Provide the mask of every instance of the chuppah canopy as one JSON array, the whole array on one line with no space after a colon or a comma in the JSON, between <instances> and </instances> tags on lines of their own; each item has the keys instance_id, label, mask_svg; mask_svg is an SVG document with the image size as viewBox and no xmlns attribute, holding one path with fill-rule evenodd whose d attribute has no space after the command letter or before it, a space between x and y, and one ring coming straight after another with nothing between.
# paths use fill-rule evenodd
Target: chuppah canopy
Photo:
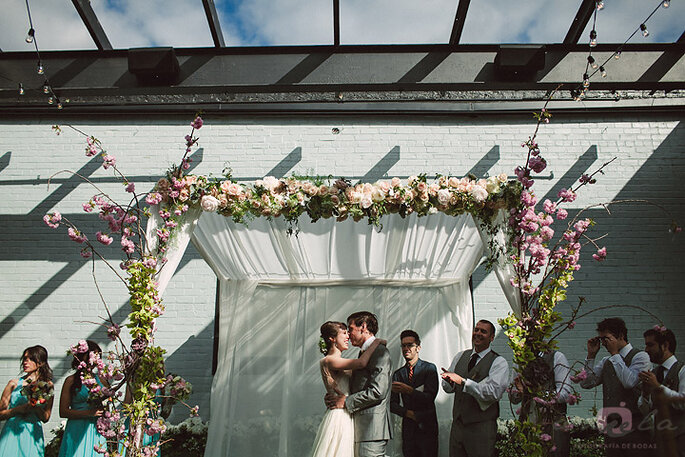
<instances>
[{"instance_id":1,"label":"chuppah canopy","mask_svg":"<svg viewBox=\"0 0 685 457\"><path fill-rule=\"evenodd\" d=\"M288 235L286 222L281 218L257 218L244 226L218 214L191 211L178 234L160 278L161 289L168 283L190 239L220 280L219 343L217 371L213 379L207 456L254 455L300 456L308 454L324 409L323 400L324 389L319 374L319 326L327 320L344 321L353 311L366 310L376 313L380 321L379 337L387 339L396 369L402 362L398 344L400 331L409 328L416 330L422 337L421 358L445 367L458 351L469 347L473 316L469 278L482 258L484 245L472 215L450 216L441 213L421 218L414 215L404 218L394 215L383 217L381 231L370 225L351 221L337 222L332 218L313 222L300 221L298 234ZM448 419L450 408L446 396L438 395L438 417ZM356 357L356 351L349 351L345 356ZM154 230L155 220L148 229Z\"/></svg>"}]
</instances>

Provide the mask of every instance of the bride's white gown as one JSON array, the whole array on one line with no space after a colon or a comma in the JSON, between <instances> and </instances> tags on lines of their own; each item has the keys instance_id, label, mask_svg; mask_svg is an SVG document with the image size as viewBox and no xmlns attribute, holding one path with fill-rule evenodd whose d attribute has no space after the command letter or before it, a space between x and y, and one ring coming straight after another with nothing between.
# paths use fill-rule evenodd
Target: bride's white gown
<instances>
[{"instance_id":1,"label":"bride's white gown","mask_svg":"<svg viewBox=\"0 0 685 457\"><path fill-rule=\"evenodd\" d=\"M327 410L319 427L313 447L312 453L312 457L354 457L354 427L353 418L346 409L335 409L331 410ZM335 388L344 394L349 395L350 372L330 372L325 366L322 359L320 363L321 374L327 393L336 393Z\"/></svg>"}]
</instances>

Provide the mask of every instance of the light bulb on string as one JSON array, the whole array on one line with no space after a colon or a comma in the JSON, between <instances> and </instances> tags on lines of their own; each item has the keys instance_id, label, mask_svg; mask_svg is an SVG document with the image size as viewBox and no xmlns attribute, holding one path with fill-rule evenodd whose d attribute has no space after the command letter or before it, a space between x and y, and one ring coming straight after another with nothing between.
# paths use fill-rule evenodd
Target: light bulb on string
<instances>
[{"instance_id":1,"label":"light bulb on string","mask_svg":"<svg viewBox=\"0 0 685 457\"><path fill-rule=\"evenodd\" d=\"M616 51L613 56L613 57L615 60L619 60L621 56L621 51Z\"/></svg>"},{"instance_id":2,"label":"light bulb on string","mask_svg":"<svg viewBox=\"0 0 685 457\"><path fill-rule=\"evenodd\" d=\"M649 36L649 32L647 29L646 25L643 22L640 26L640 30L642 31L643 37L647 37Z\"/></svg>"},{"instance_id":3,"label":"light bulb on string","mask_svg":"<svg viewBox=\"0 0 685 457\"><path fill-rule=\"evenodd\" d=\"M19 83L19 90L18 88L19 95L24 95L25 91L22 83Z\"/></svg>"},{"instance_id":4,"label":"light bulb on string","mask_svg":"<svg viewBox=\"0 0 685 457\"><path fill-rule=\"evenodd\" d=\"M600 65L599 70L601 73L601 77L604 78L607 76L607 73L604 67Z\"/></svg>"},{"instance_id":5,"label":"light bulb on string","mask_svg":"<svg viewBox=\"0 0 685 457\"><path fill-rule=\"evenodd\" d=\"M582 83L584 88L588 88L590 86L589 75L586 73L584 73L583 78L583 83Z\"/></svg>"},{"instance_id":6,"label":"light bulb on string","mask_svg":"<svg viewBox=\"0 0 685 457\"><path fill-rule=\"evenodd\" d=\"M662 4L663 8L669 8L670 4L669 0L664 0Z\"/></svg>"},{"instance_id":7,"label":"light bulb on string","mask_svg":"<svg viewBox=\"0 0 685 457\"><path fill-rule=\"evenodd\" d=\"M593 57L590 54L587 59L592 69L597 69L598 67L598 65Z\"/></svg>"},{"instance_id":8,"label":"light bulb on string","mask_svg":"<svg viewBox=\"0 0 685 457\"><path fill-rule=\"evenodd\" d=\"M27 35L25 39L26 43L32 43L34 40L35 34L35 30L32 28L30 28L27 33Z\"/></svg>"},{"instance_id":9,"label":"light bulb on string","mask_svg":"<svg viewBox=\"0 0 685 457\"><path fill-rule=\"evenodd\" d=\"M55 97L52 96L48 97L48 104L52 105L53 103L54 105L54 98Z\"/></svg>"},{"instance_id":10,"label":"light bulb on string","mask_svg":"<svg viewBox=\"0 0 685 457\"><path fill-rule=\"evenodd\" d=\"M57 106L57 108L61 110L62 108L63 110L63 105L61 101L58 101Z\"/></svg>"},{"instance_id":11,"label":"light bulb on string","mask_svg":"<svg viewBox=\"0 0 685 457\"><path fill-rule=\"evenodd\" d=\"M597 45L597 34L596 30L592 29L590 33L590 47L596 47Z\"/></svg>"},{"instance_id":12,"label":"light bulb on string","mask_svg":"<svg viewBox=\"0 0 685 457\"><path fill-rule=\"evenodd\" d=\"M602 10L604 7L605 6L603 1L602 0L598 0L596 3L596 6L597 10Z\"/></svg>"},{"instance_id":13,"label":"light bulb on string","mask_svg":"<svg viewBox=\"0 0 685 457\"><path fill-rule=\"evenodd\" d=\"M43 87L43 91L46 95L47 94L50 92L50 87L48 83L45 83Z\"/></svg>"},{"instance_id":14,"label":"light bulb on string","mask_svg":"<svg viewBox=\"0 0 685 457\"><path fill-rule=\"evenodd\" d=\"M39 61L36 68L37 74L41 75L44 74L44 68L41 62Z\"/></svg>"}]
</instances>

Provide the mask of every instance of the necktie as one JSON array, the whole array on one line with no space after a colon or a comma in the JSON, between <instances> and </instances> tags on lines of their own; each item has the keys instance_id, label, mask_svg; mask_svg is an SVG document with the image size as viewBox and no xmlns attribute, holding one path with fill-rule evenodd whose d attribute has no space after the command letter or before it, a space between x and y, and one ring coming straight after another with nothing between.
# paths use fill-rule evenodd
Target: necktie
<instances>
[{"instance_id":1,"label":"necktie","mask_svg":"<svg viewBox=\"0 0 685 457\"><path fill-rule=\"evenodd\" d=\"M476 364L478 360L479 357L477 353L474 353L471 357L469 362L468 365L468 371L470 372Z\"/></svg>"},{"instance_id":2,"label":"necktie","mask_svg":"<svg viewBox=\"0 0 685 457\"><path fill-rule=\"evenodd\" d=\"M659 365L654 371L658 382L661 384L663 383L664 378L665 368L663 365Z\"/></svg>"},{"instance_id":3,"label":"necktie","mask_svg":"<svg viewBox=\"0 0 685 457\"><path fill-rule=\"evenodd\" d=\"M410 365L408 365L408 380L411 385L413 378L413 376L414 366Z\"/></svg>"}]
</instances>

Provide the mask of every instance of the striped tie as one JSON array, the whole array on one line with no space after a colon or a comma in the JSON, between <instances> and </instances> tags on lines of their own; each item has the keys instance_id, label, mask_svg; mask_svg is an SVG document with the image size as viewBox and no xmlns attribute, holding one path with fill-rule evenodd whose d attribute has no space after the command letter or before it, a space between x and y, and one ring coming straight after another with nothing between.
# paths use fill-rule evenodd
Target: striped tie
<instances>
[{"instance_id":1,"label":"striped tie","mask_svg":"<svg viewBox=\"0 0 685 457\"><path fill-rule=\"evenodd\" d=\"M408 380L411 385L413 378L414 366L410 365L409 366L408 371L409 369L408 376Z\"/></svg>"}]
</instances>

